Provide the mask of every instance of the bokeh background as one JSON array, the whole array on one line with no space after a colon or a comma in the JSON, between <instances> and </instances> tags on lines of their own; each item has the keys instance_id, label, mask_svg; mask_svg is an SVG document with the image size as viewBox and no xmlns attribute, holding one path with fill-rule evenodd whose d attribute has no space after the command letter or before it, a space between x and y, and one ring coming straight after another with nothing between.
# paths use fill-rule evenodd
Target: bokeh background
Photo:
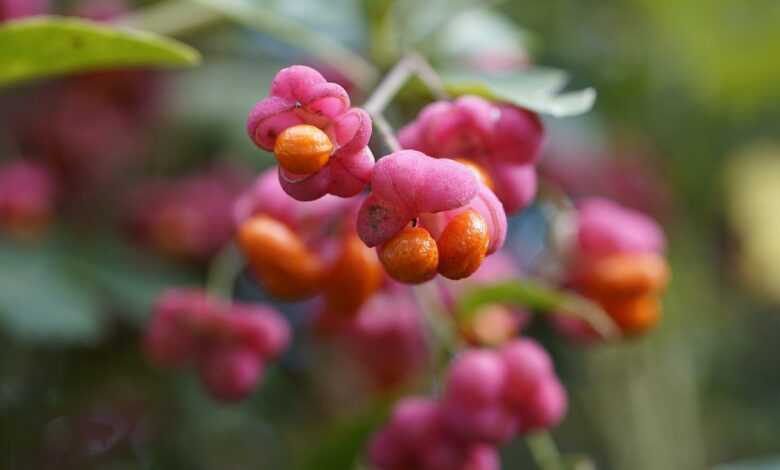
<instances>
[{"instance_id":1,"label":"bokeh background","mask_svg":"<svg viewBox=\"0 0 780 470\"><path fill-rule=\"evenodd\" d=\"M646 337L617 345L582 348L561 343L540 325L530 329L550 347L573 402L568 418L554 434L562 451L589 454L600 469L638 470L780 468L780 363L777 340L780 329L780 85L780 3L773 0L574 0L524 1L245 0L242 22L192 1L121 3L112 1L78 0L51 3L46 11L122 23L175 36L202 51L204 63L188 71L115 70L0 89L0 157L4 162L24 158L45 169L46 177L20 176L0 181L0 190L51 194L51 206L40 222L5 226L0 255L0 468L198 469L337 469L376 419L372 398L355 394L330 355L299 345L267 379L266 385L244 404L228 406L212 403L191 376L152 370L139 354L138 339L155 295L166 286L204 282L206 262L230 235L228 208L239 190L273 159L252 146L243 129L247 111L265 92L276 70L290 63L306 63L348 86L356 102L367 95L365 73L333 50L337 43L385 71L410 47L422 52L440 69L521 71L536 64L568 70L572 90L592 86L599 92L594 110L582 116L546 120L550 132L540 171L547 181L575 196L603 195L648 212L662 222L669 238L673 280L665 300L666 316L661 326ZM539 232L534 208L514 222L515 250L530 257ZM398 124L429 98L413 84L403 91L392 119ZM504 448L504 469L533 468L521 441ZM264 298L244 275L235 289L239 298ZM300 305L284 307L292 319L300 318Z\"/></svg>"}]
</instances>

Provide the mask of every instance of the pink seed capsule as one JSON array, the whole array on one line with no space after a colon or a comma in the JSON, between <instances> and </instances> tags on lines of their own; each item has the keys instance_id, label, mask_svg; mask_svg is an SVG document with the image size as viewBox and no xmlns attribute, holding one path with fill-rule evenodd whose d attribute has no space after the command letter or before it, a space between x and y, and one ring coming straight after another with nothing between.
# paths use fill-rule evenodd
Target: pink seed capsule
<instances>
[{"instance_id":1,"label":"pink seed capsule","mask_svg":"<svg viewBox=\"0 0 780 470\"><path fill-rule=\"evenodd\" d=\"M504 398L509 406L520 406L528 400L528 396L539 381L546 379L554 374L553 365L548 353L535 341L531 339L518 339L505 346L500 353L507 369L507 376L506 387L504 391Z\"/></svg>"},{"instance_id":2,"label":"pink seed capsule","mask_svg":"<svg viewBox=\"0 0 780 470\"><path fill-rule=\"evenodd\" d=\"M466 463L462 470L500 470L500 461L498 453L495 447L487 445L478 445L470 449Z\"/></svg>"},{"instance_id":3,"label":"pink seed capsule","mask_svg":"<svg viewBox=\"0 0 780 470\"><path fill-rule=\"evenodd\" d=\"M379 470L398 470L411 467L408 463L414 456L404 448L394 439L394 435L390 433L388 429L384 429L374 435L369 444L368 451L369 461Z\"/></svg>"},{"instance_id":4,"label":"pink seed capsule","mask_svg":"<svg viewBox=\"0 0 780 470\"><path fill-rule=\"evenodd\" d=\"M426 470L454 470L460 468L465 460L465 451L460 443L442 437L435 442L430 444L419 457L419 468Z\"/></svg>"},{"instance_id":5,"label":"pink seed capsule","mask_svg":"<svg viewBox=\"0 0 780 470\"><path fill-rule=\"evenodd\" d=\"M387 428L404 448L412 452L418 453L431 442L435 439L440 428L440 412L438 403L432 399L417 397L411 397L399 401L396 405Z\"/></svg>"},{"instance_id":6,"label":"pink seed capsule","mask_svg":"<svg viewBox=\"0 0 780 470\"><path fill-rule=\"evenodd\" d=\"M269 359L277 356L289 345L291 334L289 326L285 319L276 310L263 306L234 306L233 311L234 315L230 316L231 322L240 343L259 354L264 359Z\"/></svg>"},{"instance_id":7,"label":"pink seed capsule","mask_svg":"<svg viewBox=\"0 0 780 470\"><path fill-rule=\"evenodd\" d=\"M442 412L442 420L445 424L446 431L451 435L463 441L496 444L507 442L518 429L518 417L502 404L498 404L481 408L471 408L453 405L445 406Z\"/></svg>"},{"instance_id":8,"label":"pink seed capsule","mask_svg":"<svg viewBox=\"0 0 780 470\"><path fill-rule=\"evenodd\" d=\"M231 402L239 401L247 397L258 384L262 377L264 369L263 362L256 353L246 348L219 347L206 353L201 359L199 366L199 371L202 382L212 397L220 401Z\"/></svg>"},{"instance_id":9,"label":"pink seed capsule","mask_svg":"<svg viewBox=\"0 0 780 470\"><path fill-rule=\"evenodd\" d=\"M467 407L481 407L497 403L502 394L506 378L506 368L500 356L496 352L485 350L469 350L458 355L451 365L448 375L443 400L449 404L455 404Z\"/></svg>"},{"instance_id":10,"label":"pink seed capsule","mask_svg":"<svg viewBox=\"0 0 780 470\"><path fill-rule=\"evenodd\" d=\"M196 347L195 342L191 335L177 327L176 323L169 318L159 317L153 320L143 340L143 349L150 362L158 367L179 367L188 363L194 356Z\"/></svg>"},{"instance_id":11,"label":"pink seed capsule","mask_svg":"<svg viewBox=\"0 0 780 470\"><path fill-rule=\"evenodd\" d=\"M523 433L538 430L549 429L558 425L566 413L568 405L568 400L566 392L561 383L554 377L549 377L545 380L542 380L529 395L526 402L521 410L520 419Z\"/></svg>"}]
</instances>

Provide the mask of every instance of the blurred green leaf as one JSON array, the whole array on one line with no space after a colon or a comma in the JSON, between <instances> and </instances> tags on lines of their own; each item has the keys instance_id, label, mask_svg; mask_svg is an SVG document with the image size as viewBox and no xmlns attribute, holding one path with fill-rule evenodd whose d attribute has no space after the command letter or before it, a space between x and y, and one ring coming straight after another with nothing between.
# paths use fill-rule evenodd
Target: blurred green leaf
<instances>
[{"instance_id":1,"label":"blurred green leaf","mask_svg":"<svg viewBox=\"0 0 780 470\"><path fill-rule=\"evenodd\" d=\"M200 59L198 52L183 43L147 32L115 28L102 24L79 19L54 17L40 17L10 22L0 25L0 85L7 85L21 81L58 75L74 72L117 67L144 66L167 67L196 65Z\"/></svg>"},{"instance_id":2,"label":"blurred green leaf","mask_svg":"<svg viewBox=\"0 0 780 470\"><path fill-rule=\"evenodd\" d=\"M565 84L567 79L565 72L553 69L535 68L520 72L493 74L481 74L470 72L454 72L444 73L443 77L448 91L455 96L471 94L481 96L488 99L509 102L536 112L557 117L574 116L588 112L595 102L596 92L592 87L576 91L559 93Z\"/></svg>"},{"instance_id":3,"label":"blurred green leaf","mask_svg":"<svg viewBox=\"0 0 780 470\"><path fill-rule=\"evenodd\" d=\"M597 305L582 297L571 292L557 290L528 279L516 279L486 286L475 287L462 296L457 304L456 309L459 320L466 321L483 306L498 303L516 305L538 313L554 313L574 316L584 320L603 336L607 338L615 338L619 336L618 331L608 315Z\"/></svg>"},{"instance_id":4,"label":"blurred green leaf","mask_svg":"<svg viewBox=\"0 0 780 470\"><path fill-rule=\"evenodd\" d=\"M764 109L775 109L780 95L780 89L777 85L780 78L780 30L780 3L775 0L755 0L748 2L741 0L637 0L645 19L649 22L653 39L658 41L647 51L658 55L655 64L665 60L674 67L658 67L658 78L664 80L683 80L687 92L700 98L701 105L719 108L732 114L736 112L753 112Z\"/></svg>"},{"instance_id":5,"label":"blurred green leaf","mask_svg":"<svg viewBox=\"0 0 780 470\"><path fill-rule=\"evenodd\" d=\"M586 455L576 454L568 454L563 456L563 462L566 470L595 470L596 468L595 464L590 457Z\"/></svg>"},{"instance_id":6,"label":"blurred green leaf","mask_svg":"<svg viewBox=\"0 0 780 470\"><path fill-rule=\"evenodd\" d=\"M393 3L391 12L397 29L400 33L399 38L404 44L414 47L421 41L445 28L459 16L481 3L474 0L429 0L425 2L420 2L416 0L398 0ZM481 33L490 34L487 30Z\"/></svg>"},{"instance_id":7,"label":"blurred green leaf","mask_svg":"<svg viewBox=\"0 0 780 470\"><path fill-rule=\"evenodd\" d=\"M328 36L320 33L289 17L278 13L274 7L265 2L261 5L244 0L193 0L198 3L221 13L237 22L264 33L309 53L315 58L335 67L352 78L359 84L365 86L378 78L378 71L371 63L355 52Z\"/></svg>"},{"instance_id":8,"label":"blurred green leaf","mask_svg":"<svg viewBox=\"0 0 780 470\"><path fill-rule=\"evenodd\" d=\"M775 457L770 457L730 463L726 463L714 466L711 470L775 470L780 468L780 457L774 456Z\"/></svg>"},{"instance_id":9,"label":"blurred green leaf","mask_svg":"<svg viewBox=\"0 0 780 470\"><path fill-rule=\"evenodd\" d=\"M452 19L436 36L437 50L448 59L457 63L467 63L472 65L489 64L493 61L497 61L502 65L508 64L515 65L528 62L528 44L532 41L529 33L521 28L507 17L489 8L477 8L463 11Z\"/></svg>"},{"instance_id":10,"label":"blurred green leaf","mask_svg":"<svg viewBox=\"0 0 780 470\"><path fill-rule=\"evenodd\" d=\"M95 292L86 285L74 281L63 268L62 261L50 245L24 245L8 241L0 241L0 325L14 337L24 341L41 342L88 342L96 339L100 331L99 304Z\"/></svg>"},{"instance_id":11,"label":"blurred green leaf","mask_svg":"<svg viewBox=\"0 0 780 470\"><path fill-rule=\"evenodd\" d=\"M341 469L352 469L364 448L370 436L387 417L392 403L388 400L379 400L362 412L352 417L339 422L327 429L316 447L309 453L304 458L301 470Z\"/></svg>"},{"instance_id":12,"label":"blurred green leaf","mask_svg":"<svg viewBox=\"0 0 780 470\"><path fill-rule=\"evenodd\" d=\"M123 243L114 236L103 237L103 241L92 241L89 246L78 250L78 255L70 260L74 266L85 278L107 294L116 306L117 313L125 314L132 323L143 324L150 314L153 303L162 291L170 287L191 286L197 284L199 280L195 273Z\"/></svg>"}]
</instances>

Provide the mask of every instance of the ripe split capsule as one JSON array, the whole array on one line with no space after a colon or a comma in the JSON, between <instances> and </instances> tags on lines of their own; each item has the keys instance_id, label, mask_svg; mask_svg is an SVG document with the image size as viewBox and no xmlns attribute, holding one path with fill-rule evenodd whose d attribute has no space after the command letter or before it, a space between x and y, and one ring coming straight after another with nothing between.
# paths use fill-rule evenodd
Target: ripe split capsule
<instances>
[{"instance_id":1,"label":"ripe split capsule","mask_svg":"<svg viewBox=\"0 0 780 470\"><path fill-rule=\"evenodd\" d=\"M379 250L379 258L389 275L400 282L416 284L428 281L434 277L437 272L450 279L462 279L471 275L478 269L486 255L489 244L488 227L483 217L476 211L469 209L457 215L448 222L436 241L427 229L422 227L407 227L386 243Z\"/></svg>"},{"instance_id":2,"label":"ripe split capsule","mask_svg":"<svg viewBox=\"0 0 780 470\"><path fill-rule=\"evenodd\" d=\"M317 127L310 125L296 125L286 129L277 136L274 147L274 153L281 167L292 173L299 174L308 174L317 172L326 165L333 150L333 145L327 134Z\"/></svg>"},{"instance_id":3,"label":"ripe split capsule","mask_svg":"<svg viewBox=\"0 0 780 470\"><path fill-rule=\"evenodd\" d=\"M238 243L255 273L268 292L275 296L287 299L302 299L315 294L319 289L323 272L321 260L307 248L298 236L284 224L268 216L258 215L245 222L240 228L238 235Z\"/></svg>"},{"instance_id":4,"label":"ripe split capsule","mask_svg":"<svg viewBox=\"0 0 780 470\"><path fill-rule=\"evenodd\" d=\"M483 167L472 161L468 159L462 158L453 159L465 166L472 171L479 181L491 190L495 189L493 181L491 177Z\"/></svg>"}]
</instances>

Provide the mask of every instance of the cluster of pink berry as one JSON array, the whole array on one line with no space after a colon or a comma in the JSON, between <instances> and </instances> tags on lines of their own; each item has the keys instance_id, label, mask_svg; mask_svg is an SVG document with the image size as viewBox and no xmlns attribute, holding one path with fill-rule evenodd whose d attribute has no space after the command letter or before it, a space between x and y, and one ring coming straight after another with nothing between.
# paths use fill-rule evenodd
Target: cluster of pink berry
<instances>
[{"instance_id":1,"label":"cluster of pink berry","mask_svg":"<svg viewBox=\"0 0 780 470\"><path fill-rule=\"evenodd\" d=\"M47 225L54 212L56 189L56 182L45 166L25 161L19 161L3 164L0 168L0 227L4 231L23 238L37 234Z\"/></svg>"},{"instance_id":2,"label":"cluster of pink berry","mask_svg":"<svg viewBox=\"0 0 780 470\"><path fill-rule=\"evenodd\" d=\"M418 119L400 132L400 142L408 149L394 152L375 163L367 144L371 135L371 119L365 111L350 107L349 97L341 86L327 82L316 70L303 66L292 66L279 72L272 83L269 96L256 104L249 116L248 133L257 146L274 153L279 163L278 175L282 188L293 198L304 201L318 199L328 194L346 197L358 195L369 183L371 188L357 214L356 228L360 238L368 247L376 247L380 261L389 275L400 282L415 284L425 282L440 274L451 279L463 279L474 273L486 257L502 247L506 234L506 213L524 208L532 200L536 187L534 165L543 135L542 123L535 114L510 105L496 105L477 97L465 97L452 102L438 102L427 107Z\"/></svg>"},{"instance_id":3,"label":"cluster of pink berry","mask_svg":"<svg viewBox=\"0 0 780 470\"><path fill-rule=\"evenodd\" d=\"M45 14L48 10L48 0L2 0L0 3L0 22L10 20L36 15Z\"/></svg>"},{"instance_id":4,"label":"cluster of pink berry","mask_svg":"<svg viewBox=\"0 0 780 470\"><path fill-rule=\"evenodd\" d=\"M657 324L661 314L660 295L668 282L670 271L664 255L665 237L657 223L645 215L602 198L589 198L581 201L578 205L575 237L572 243L572 254L566 284L601 305L624 335L632 336L642 334ZM564 316L554 319L558 330L569 336L587 342L598 339L596 332L581 320Z\"/></svg>"},{"instance_id":5,"label":"cluster of pink berry","mask_svg":"<svg viewBox=\"0 0 780 470\"><path fill-rule=\"evenodd\" d=\"M369 450L371 462L380 470L494 470L500 468L495 447L516 436L556 426L566 412L567 404L566 393L555 374L550 357L534 340L514 340L498 350L468 350L458 355L451 364L441 399L412 398L404 399L397 404L387 425L374 436Z\"/></svg>"},{"instance_id":6,"label":"cluster of pink berry","mask_svg":"<svg viewBox=\"0 0 780 470\"><path fill-rule=\"evenodd\" d=\"M226 401L241 400L251 393L262 379L266 363L279 355L290 341L290 331L286 321L278 312L267 306L252 304L228 303L212 297L202 291L177 289L168 291L162 295L157 304L145 338L145 351L151 362L160 367L181 367L189 365L195 366L205 387L215 399Z\"/></svg>"},{"instance_id":7,"label":"cluster of pink berry","mask_svg":"<svg viewBox=\"0 0 780 470\"><path fill-rule=\"evenodd\" d=\"M232 238L234 230L232 212L235 202L245 186L244 180L237 171L229 168L218 168L189 175L173 180L157 180L140 183L128 196L126 212L130 231L139 241L165 255L182 260L204 261L209 259Z\"/></svg>"},{"instance_id":8,"label":"cluster of pink berry","mask_svg":"<svg viewBox=\"0 0 780 470\"><path fill-rule=\"evenodd\" d=\"M429 350L422 313L407 287L387 280L382 289L368 300L362 308L352 317L346 317L328 310L319 310L316 317L317 325L321 331L326 327L330 337L335 337L353 357L374 387L380 390L390 390L408 384L423 371L429 357Z\"/></svg>"}]
</instances>

